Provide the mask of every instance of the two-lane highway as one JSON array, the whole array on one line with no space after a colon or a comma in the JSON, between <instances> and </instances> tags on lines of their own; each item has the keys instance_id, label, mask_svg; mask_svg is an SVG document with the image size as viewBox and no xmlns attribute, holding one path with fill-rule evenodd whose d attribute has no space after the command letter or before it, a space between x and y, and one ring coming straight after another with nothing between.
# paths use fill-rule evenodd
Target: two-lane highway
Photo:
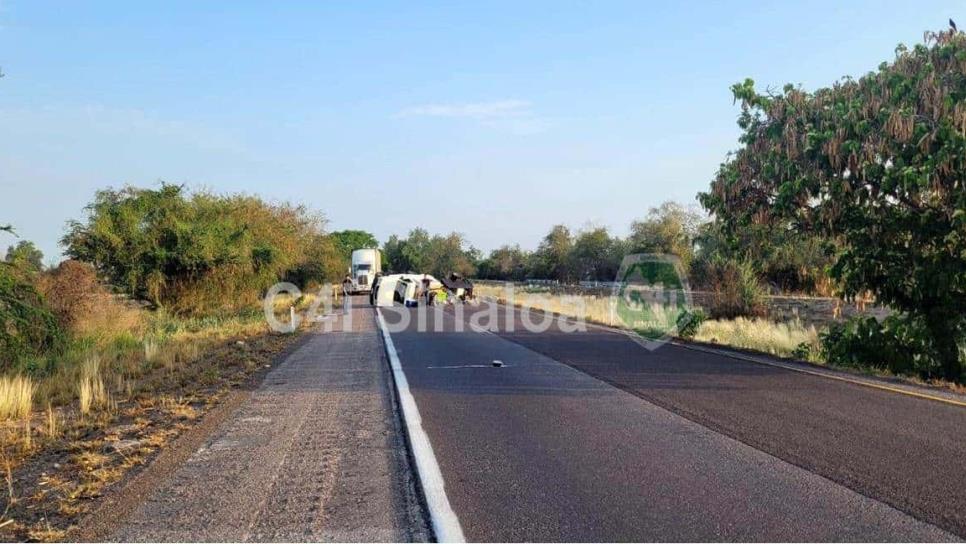
<instances>
[{"instance_id":1,"label":"two-lane highway","mask_svg":"<svg viewBox=\"0 0 966 544\"><path fill-rule=\"evenodd\" d=\"M652 353L620 335L599 331L565 334L555 328L543 333L512 332L484 333L459 325L453 313L430 311L428 329L442 332L418 332L414 309L382 309L388 323L397 323L402 312L410 315L410 326L391 335L446 483L448 498L469 540L755 540L954 540L965 533L959 495L964 487L962 431L966 428L966 410L669 346Z\"/></svg>"}]
</instances>

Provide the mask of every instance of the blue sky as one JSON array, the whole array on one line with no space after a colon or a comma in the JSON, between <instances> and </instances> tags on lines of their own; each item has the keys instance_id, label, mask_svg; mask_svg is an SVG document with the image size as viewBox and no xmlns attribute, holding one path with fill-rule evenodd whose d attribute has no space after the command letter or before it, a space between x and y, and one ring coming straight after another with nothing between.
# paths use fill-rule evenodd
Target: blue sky
<instances>
[{"instance_id":1,"label":"blue sky","mask_svg":"<svg viewBox=\"0 0 966 544\"><path fill-rule=\"evenodd\" d=\"M433 232L459 231L485 251L510 242L533 248L553 224L602 225L623 236L630 222L666 199L689 203L709 182L726 153L736 145L738 111L727 88L747 76L763 87L791 82L815 89L845 75L860 75L892 57L895 44L921 42L923 31L943 29L949 17L966 21L962 2L679 3L659 2L288 2L278 6L265 2L57 2L0 0L0 147L0 223L13 223L22 237L36 241L52 261L61 253L57 242L68 219L81 217L96 188L128 184L151 186L163 180L225 192L256 193L270 199L302 202L325 213L331 230L360 227L383 239L419 225Z\"/></svg>"}]
</instances>

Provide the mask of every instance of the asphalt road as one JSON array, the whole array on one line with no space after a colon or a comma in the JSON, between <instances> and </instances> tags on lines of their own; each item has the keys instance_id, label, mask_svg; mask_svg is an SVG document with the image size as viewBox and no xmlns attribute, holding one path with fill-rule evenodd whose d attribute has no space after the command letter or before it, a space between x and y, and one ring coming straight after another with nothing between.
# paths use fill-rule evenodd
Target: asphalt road
<instances>
[{"instance_id":1,"label":"asphalt road","mask_svg":"<svg viewBox=\"0 0 966 544\"><path fill-rule=\"evenodd\" d=\"M909 541L960 540L966 532L966 409L671 346L651 352L623 336L598 330L566 334L554 327L540 334L523 332L518 320L514 332L482 333L458 325L473 317L430 313L428 328L443 332L418 332L415 310L396 308L384 313L390 324L409 313L410 327L391 334L446 482L447 494L469 540L606 541L647 540Z\"/></svg>"}]
</instances>

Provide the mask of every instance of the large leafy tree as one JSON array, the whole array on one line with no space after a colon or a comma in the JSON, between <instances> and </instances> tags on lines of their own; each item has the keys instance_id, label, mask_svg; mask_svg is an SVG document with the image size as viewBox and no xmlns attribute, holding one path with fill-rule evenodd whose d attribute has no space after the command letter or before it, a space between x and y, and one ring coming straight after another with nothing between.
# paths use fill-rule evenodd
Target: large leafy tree
<instances>
[{"instance_id":1,"label":"large leafy tree","mask_svg":"<svg viewBox=\"0 0 966 544\"><path fill-rule=\"evenodd\" d=\"M436 235L431 238L426 256L427 268L431 274L439 278L445 277L452 273L456 273L465 276L472 276L476 270L475 264L477 253L472 247L466 247L466 240L461 234L454 232L447 235Z\"/></svg>"},{"instance_id":2,"label":"large leafy tree","mask_svg":"<svg viewBox=\"0 0 966 544\"><path fill-rule=\"evenodd\" d=\"M429 234L425 229L419 228L411 230L401 249L401 252L405 266L401 269L406 272L425 272L430 265L429 254L431 239Z\"/></svg>"},{"instance_id":3,"label":"large leafy tree","mask_svg":"<svg viewBox=\"0 0 966 544\"><path fill-rule=\"evenodd\" d=\"M534 265L533 276L544 279L555 279L561 281L570 281L574 279L574 274L570 257L574 244L573 237L568 227L564 225L555 225L540 243L533 257Z\"/></svg>"},{"instance_id":4,"label":"large leafy tree","mask_svg":"<svg viewBox=\"0 0 966 544\"><path fill-rule=\"evenodd\" d=\"M440 277L454 272L469 276L475 272L475 263L478 259L478 253L473 247L464 247L466 242L463 236L455 232L448 235L430 235L424 228L414 228L405 239L393 234L382 247L387 269L395 273L427 273Z\"/></svg>"},{"instance_id":5,"label":"large leafy tree","mask_svg":"<svg viewBox=\"0 0 966 544\"><path fill-rule=\"evenodd\" d=\"M830 272L848 297L868 291L928 330L924 343L939 362L939 372L948 379L962 378L957 342L962 336L966 314L966 57L966 35L952 30L927 34L925 42L910 49L898 47L895 60L858 79L847 79L811 93L788 85L780 93L758 93L750 79L732 88L741 106L742 147L723 165L702 202L732 231L747 225L763 225L835 239L840 248Z\"/></svg>"},{"instance_id":6,"label":"large leafy tree","mask_svg":"<svg viewBox=\"0 0 966 544\"><path fill-rule=\"evenodd\" d=\"M43 295L36 288L34 275L15 262L0 261L0 371L6 370L22 357L39 354L61 344L64 338L63 332ZM9 227L0 227L0 231L13 235L13 229Z\"/></svg>"},{"instance_id":7,"label":"large leafy tree","mask_svg":"<svg viewBox=\"0 0 966 544\"><path fill-rule=\"evenodd\" d=\"M483 260L478 267L477 276L483 279L509 280L518 281L525 279L528 274L532 255L521 249L519 245L506 245L492 251L487 259Z\"/></svg>"},{"instance_id":8,"label":"large leafy tree","mask_svg":"<svg viewBox=\"0 0 966 544\"><path fill-rule=\"evenodd\" d=\"M619 239L611 237L607 229L603 227L596 227L580 232L575 239L573 248L570 254L570 265L578 280L613 281L616 277L623 255L623 245Z\"/></svg>"},{"instance_id":9,"label":"large leafy tree","mask_svg":"<svg viewBox=\"0 0 966 544\"><path fill-rule=\"evenodd\" d=\"M405 262L405 258L402 251L405 241L397 235L393 234L387 240L384 244L382 249L383 267L388 272L400 273L408 270L408 263Z\"/></svg>"},{"instance_id":10,"label":"large leafy tree","mask_svg":"<svg viewBox=\"0 0 966 544\"><path fill-rule=\"evenodd\" d=\"M694 257L694 241L704 220L703 215L697 210L670 201L650 209L646 218L632 222L631 231L628 241L629 249L632 253L657 253L676 255L687 269Z\"/></svg>"},{"instance_id":11,"label":"large leafy tree","mask_svg":"<svg viewBox=\"0 0 966 544\"><path fill-rule=\"evenodd\" d=\"M69 257L93 264L101 275L133 296L177 311L194 312L215 308L240 306L254 302L263 290L304 263L321 233L323 219L299 206L267 203L255 197L240 195L223 196L204 193L187 194L180 186L163 184L160 189L129 188L99 191L89 208L86 222L72 222L63 241Z\"/></svg>"},{"instance_id":12,"label":"large leafy tree","mask_svg":"<svg viewBox=\"0 0 966 544\"><path fill-rule=\"evenodd\" d=\"M358 249L375 248L379 246L378 242L372 234L366 231L358 230L344 230L331 233L332 238L340 252L348 259L353 251Z\"/></svg>"}]
</instances>

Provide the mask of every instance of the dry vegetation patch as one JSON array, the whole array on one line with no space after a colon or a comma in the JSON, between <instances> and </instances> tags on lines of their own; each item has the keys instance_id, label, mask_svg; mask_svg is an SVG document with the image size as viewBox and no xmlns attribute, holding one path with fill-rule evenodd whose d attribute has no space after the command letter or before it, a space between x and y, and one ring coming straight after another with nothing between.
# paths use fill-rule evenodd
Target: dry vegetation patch
<instances>
[{"instance_id":1,"label":"dry vegetation patch","mask_svg":"<svg viewBox=\"0 0 966 544\"><path fill-rule=\"evenodd\" d=\"M133 469L145 465L162 446L193 424L231 388L240 386L269 365L297 336L269 333L263 317L256 313L229 316L183 319L139 310L139 329L110 333L102 331L66 354L42 378L32 379L18 374L0 378L0 480L0 540L60 540L81 515L91 510L101 496Z\"/></svg>"}]
</instances>

